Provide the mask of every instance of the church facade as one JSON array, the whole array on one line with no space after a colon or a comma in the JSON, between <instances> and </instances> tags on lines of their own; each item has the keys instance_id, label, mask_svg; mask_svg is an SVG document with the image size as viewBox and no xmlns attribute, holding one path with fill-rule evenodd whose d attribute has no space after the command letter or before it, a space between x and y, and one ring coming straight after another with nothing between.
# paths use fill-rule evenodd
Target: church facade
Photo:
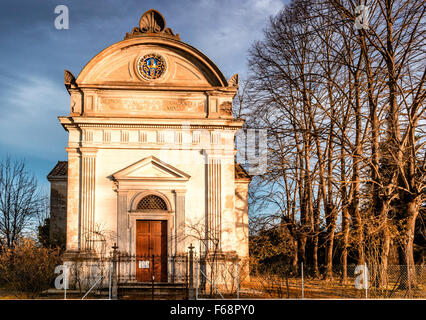
<instances>
[{"instance_id":1,"label":"church facade","mask_svg":"<svg viewBox=\"0 0 426 320\"><path fill-rule=\"evenodd\" d=\"M89 61L76 78L69 71L65 71L65 85L70 95L70 114L59 118L60 123L68 133L68 162L59 162L48 176L52 189L51 234L65 232L66 244L66 256L71 259L74 255L94 255L116 244L121 255L138 256L171 256L185 253L191 243L199 255L214 251L226 255L248 257L248 210L247 195L250 178L241 166L235 162L235 133L243 126L243 121L232 116L232 101L238 90L238 74L227 80L215 64L205 55L193 47L181 41L179 35L168 28L162 14L150 9L141 18L138 26L125 35L125 39L106 48Z\"/></svg>"}]
</instances>

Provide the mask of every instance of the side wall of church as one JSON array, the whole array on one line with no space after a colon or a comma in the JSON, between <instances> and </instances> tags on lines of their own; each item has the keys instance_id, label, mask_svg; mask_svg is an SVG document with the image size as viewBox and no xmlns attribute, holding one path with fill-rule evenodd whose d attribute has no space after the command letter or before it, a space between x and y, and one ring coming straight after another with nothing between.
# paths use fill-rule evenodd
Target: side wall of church
<instances>
[{"instance_id":1,"label":"side wall of church","mask_svg":"<svg viewBox=\"0 0 426 320\"><path fill-rule=\"evenodd\" d=\"M65 244L66 226L67 197L67 182L66 178L64 179L50 180L51 185L50 204L50 228L49 235L52 242L60 244Z\"/></svg>"}]
</instances>

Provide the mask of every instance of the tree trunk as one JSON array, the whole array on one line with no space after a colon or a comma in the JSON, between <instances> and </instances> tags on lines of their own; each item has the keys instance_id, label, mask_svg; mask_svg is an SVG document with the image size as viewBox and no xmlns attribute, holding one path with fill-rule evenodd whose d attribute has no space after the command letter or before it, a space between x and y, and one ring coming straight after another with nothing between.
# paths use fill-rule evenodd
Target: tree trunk
<instances>
[{"instance_id":1,"label":"tree trunk","mask_svg":"<svg viewBox=\"0 0 426 320\"><path fill-rule=\"evenodd\" d=\"M347 252L348 238L347 240L349 230L348 225L349 221L347 216L348 206L348 200L346 182L346 169L345 154L346 156L345 150L343 147L344 143L343 138L341 139L340 160L341 165L340 168L341 192L342 205L342 228L344 244L343 247L343 262L342 260L343 268L343 279L345 283L347 279Z\"/></svg>"},{"instance_id":2,"label":"tree trunk","mask_svg":"<svg viewBox=\"0 0 426 320\"><path fill-rule=\"evenodd\" d=\"M292 271L293 273L297 273L298 267L298 243L297 239L295 239L293 240L294 244L294 250L292 262Z\"/></svg>"},{"instance_id":3,"label":"tree trunk","mask_svg":"<svg viewBox=\"0 0 426 320\"><path fill-rule=\"evenodd\" d=\"M343 283L347 283L347 259L348 255L349 237L349 213L348 209L344 207L342 212L343 216L342 223L343 241L342 262L343 271L342 276L342 281Z\"/></svg>"},{"instance_id":4,"label":"tree trunk","mask_svg":"<svg viewBox=\"0 0 426 320\"><path fill-rule=\"evenodd\" d=\"M307 238L305 234L302 234L300 238L299 244L298 249L299 247L298 253L299 251L299 258L298 256L299 261L304 263L305 265L306 259L305 260L306 254L306 246Z\"/></svg>"},{"instance_id":5,"label":"tree trunk","mask_svg":"<svg viewBox=\"0 0 426 320\"><path fill-rule=\"evenodd\" d=\"M313 247L313 272L315 277L319 277L318 256L319 236L319 214L320 216L319 207L319 200L317 200L317 203L314 208L314 226Z\"/></svg>"},{"instance_id":6,"label":"tree trunk","mask_svg":"<svg viewBox=\"0 0 426 320\"><path fill-rule=\"evenodd\" d=\"M382 204L380 215L379 215L383 224L384 224L382 234L382 247L381 256L380 285L382 288L386 288L388 284L388 262L390 249L391 235L389 229L388 213L390 208L390 204L388 200L384 200Z\"/></svg>"},{"instance_id":7,"label":"tree trunk","mask_svg":"<svg viewBox=\"0 0 426 320\"><path fill-rule=\"evenodd\" d=\"M403 289L407 288L410 289L417 286L417 280L415 268L414 257L414 243L415 225L419 210L419 204L417 200L412 200L407 202L406 209L407 223L405 229L403 232L403 240L402 245L400 249L400 256L402 256L402 261L404 265L402 268L403 273L401 282Z\"/></svg>"},{"instance_id":8,"label":"tree trunk","mask_svg":"<svg viewBox=\"0 0 426 320\"><path fill-rule=\"evenodd\" d=\"M381 268L380 281L380 285L382 288L386 289L388 285L388 263L390 248L391 238L389 230L387 224L383 232L383 245L382 249Z\"/></svg>"},{"instance_id":9,"label":"tree trunk","mask_svg":"<svg viewBox=\"0 0 426 320\"><path fill-rule=\"evenodd\" d=\"M333 273L333 262L332 264L333 259L334 237L335 232L336 212L335 208L330 208L331 212L330 213L331 217L329 219L331 220L328 225L327 228L330 230L327 230L327 238L326 257L326 279L332 279Z\"/></svg>"}]
</instances>

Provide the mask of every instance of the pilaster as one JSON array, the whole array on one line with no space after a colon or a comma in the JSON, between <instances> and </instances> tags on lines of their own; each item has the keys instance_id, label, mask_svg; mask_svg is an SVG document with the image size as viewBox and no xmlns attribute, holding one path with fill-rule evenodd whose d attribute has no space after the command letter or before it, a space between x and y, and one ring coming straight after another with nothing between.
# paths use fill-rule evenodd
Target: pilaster
<instances>
[{"instance_id":1,"label":"pilaster","mask_svg":"<svg viewBox=\"0 0 426 320\"><path fill-rule=\"evenodd\" d=\"M68 165L67 198L67 222L66 245L66 250L69 252L78 252L80 249L80 235L79 231L80 219L80 207L80 154L77 148L71 147L66 148L68 155Z\"/></svg>"},{"instance_id":2,"label":"pilaster","mask_svg":"<svg viewBox=\"0 0 426 320\"><path fill-rule=\"evenodd\" d=\"M97 148L80 147L81 157L81 200L80 235L81 239L80 242L81 250L91 250L93 247L93 236L95 225L95 185L96 163L96 158Z\"/></svg>"},{"instance_id":3,"label":"pilaster","mask_svg":"<svg viewBox=\"0 0 426 320\"><path fill-rule=\"evenodd\" d=\"M206 238L209 239L208 244L208 250L221 250L221 240L222 210L222 203L221 198L222 188L221 184L222 168L220 154L216 154L212 152L205 152L206 161L207 203L207 231Z\"/></svg>"},{"instance_id":4,"label":"pilaster","mask_svg":"<svg viewBox=\"0 0 426 320\"><path fill-rule=\"evenodd\" d=\"M117 190L117 242L120 253L128 252L130 255L130 243L128 225L128 212L127 208L128 198L128 191L123 191Z\"/></svg>"},{"instance_id":5,"label":"pilaster","mask_svg":"<svg viewBox=\"0 0 426 320\"><path fill-rule=\"evenodd\" d=\"M175 237L176 241L175 246L177 254L184 253L186 249L184 240L185 238L185 199L186 189L179 189L174 191L176 196L175 217L176 224L175 231Z\"/></svg>"}]
</instances>

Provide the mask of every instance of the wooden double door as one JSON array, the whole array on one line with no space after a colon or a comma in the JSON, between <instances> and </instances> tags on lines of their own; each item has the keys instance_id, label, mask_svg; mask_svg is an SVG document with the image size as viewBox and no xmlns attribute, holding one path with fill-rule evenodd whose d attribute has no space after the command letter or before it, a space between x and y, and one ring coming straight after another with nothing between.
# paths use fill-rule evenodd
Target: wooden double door
<instances>
[{"instance_id":1,"label":"wooden double door","mask_svg":"<svg viewBox=\"0 0 426 320\"><path fill-rule=\"evenodd\" d=\"M137 220L136 227L136 280L139 282L150 282L154 279L155 282L167 282L167 221L161 220Z\"/></svg>"}]
</instances>

